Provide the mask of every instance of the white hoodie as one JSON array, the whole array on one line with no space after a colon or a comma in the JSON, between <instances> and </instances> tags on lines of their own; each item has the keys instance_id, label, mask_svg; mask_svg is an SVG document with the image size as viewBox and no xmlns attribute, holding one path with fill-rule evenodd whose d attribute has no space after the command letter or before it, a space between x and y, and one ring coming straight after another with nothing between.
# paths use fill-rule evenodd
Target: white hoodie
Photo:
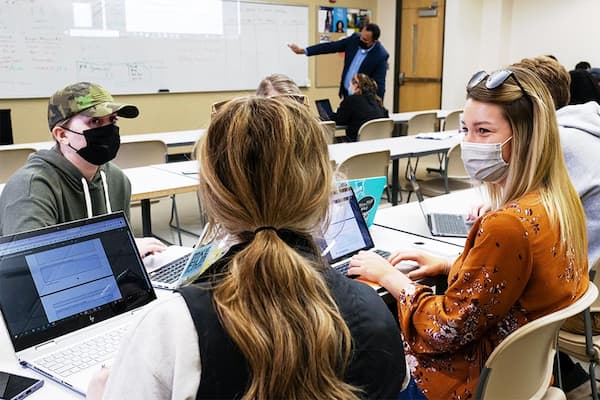
<instances>
[{"instance_id":1,"label":"white hoodie","mask_svg":"<svg viewBox=\"0 0 600 400\"><path fill-rule=\"evenodd\" d=\"M600 167L599 163L600 157L600 105L592 101L584 104L565 106L557 111L558 121L564 156L570 177L582 201L587 220L589 268L600 256Z\"/></svg>"}]
</instances>

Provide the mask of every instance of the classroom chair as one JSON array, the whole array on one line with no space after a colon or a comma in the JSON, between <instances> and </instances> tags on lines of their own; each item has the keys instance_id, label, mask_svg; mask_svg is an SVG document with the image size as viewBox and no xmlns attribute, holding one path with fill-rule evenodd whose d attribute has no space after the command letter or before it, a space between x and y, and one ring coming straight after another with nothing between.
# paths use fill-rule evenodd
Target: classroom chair
<instances>
[{"instance_id":1,"label":"classroom chair","mask_svg":"<svg viewBox=\"0 0 600 400\"><path fill-rule=\"evenodd\" d=\"M0 183L4 183L19 169L26 164L29 155L36 152L36 150L32 148L6 149L2 149L0 146Z\"/></svg>"},{"instance_id":2,"label":"classroom chair","mask_svg":"<svg viewBox=\"0 0 600 400\"><path fill-rule=\"evenodd\" d=\"M567 399L561 388L550 386L552 376L554 360L557 349L557 338L562 323L568 318L581 312L592 304L597 298L598 290L594 284L590 283L586 292L581 298L567 307L545 316L532 321L514 331L497 346L487 360L479 378L475 399L493 400L516 399Z\"/></svg>"},{"instance_id":3,"label":"classroom chair","mask_svg":"<svg viewBox=\"0 0 600 400\"><path fill-rule=\"evenodd\" d=\"M379 139L391 138L394 127L394 123L392 119L388 118L380 118L376 119L370 120L361 125L358 132L358 140L363 141Z\"/></svg>"},{"instance_id":4,"label":"classroom chair","mask_svg":"<svg viewBox=\"0 0 600 400\"><path fill-rule=\"evenodd\" d=\"M561 351L579 360L589 363L589 370L592 398L596 400L599 398L596 383L595 369L600 363L600 335L594 335L591 313L600 313L600 298L597 298L591 306L583 311L583 327L584 333L580 334L567 331L563 329L559 332L558 344ZM590 277L596 286L600 285L600 258L594 263L590 272Z\"/></svg>"},{"instance_id":5,"label":"classroom chair","mask_svg":"<svg viewBox=\"0 0 600 400\"><path fill-rule=\"evenodd\" d=\"M436 125L438 121L437 112L424 112L415 115L407 121L407 135L409 136L421 133L432 132L436 131ZM422 169L441 170L443 161L443 156L435 154L417 158L411 162L414 166L414 171L416 171L420 163ZM405 169L405 177L407 181L410 181L408 164Z\"/></svg>"},{"instance_id":6,"label":"classroom chair","mask_svg":"<svg viewBox=\"0 0 600 400\"><path fill-rule=\"evenodd\" d=\"M382 151L359 154L351 157L342 162L338 167L337 170L343 174L346 179L356 179L380 176L388 176L388 170L390 159L390 151L388 150Z\"/></svg>"},{"instance_id":7,"label":"classroom chair","mask_svg":"<svg viewBox=\"0 0 600 400\"><path fill-rule=\"evenodd\" d=\"M447 153L443 158L442 167L439 171L434 171L442 176L440 177L430 177L430 169L425 173L422 172L417 175L422 189L431 196L447 193L453 190L459 190L472 187L474 183L470 178L464 167L464 164L461 157L461 145L458 143L450 148Z\"/></svg>"},{"instance_id":8,"label":"classroom chair","mask_svg":"<svg viewBox=\"0 0 600 400\"><path fill-rule=\"evenodd\" d=\"M132 168L148 166L155 164L163 164L167 162L167 146L163 141L157 140L143 140L145 141L122 142L117 155L112 162L122 168ZM172 203L171 212L171 221L175 218L175 224L173 227L170 222L170 226L175 228L177 232L179 244L182 245L181 230L177 208L175 195L170 195ZM132 204L133 207L138 204Z\"/></svg>"},{"instance_id":9,"label":"classroom chair","mask_svg":"<svg viewBox=\"0 0 600 400\"><path fill-rule=\"evenodd\" d=\"M335 143L335 141L336 125L334 121L320 121L320 124L323 130L323 131L326 141L327 144L331 144Z\"/></svg>"},{"instance_id":10,"label":"classroom chair","mask_svg":"<svg viewBox=\"0 0 600 400\"><path fill-rule=\"evenodd\" d=\"M463 111L464 110L456 110L447 114L447 115L444 119L440 125L440 131L457 130L459 129L460 125L460 117Z\"/></svg>"}]
</instances>

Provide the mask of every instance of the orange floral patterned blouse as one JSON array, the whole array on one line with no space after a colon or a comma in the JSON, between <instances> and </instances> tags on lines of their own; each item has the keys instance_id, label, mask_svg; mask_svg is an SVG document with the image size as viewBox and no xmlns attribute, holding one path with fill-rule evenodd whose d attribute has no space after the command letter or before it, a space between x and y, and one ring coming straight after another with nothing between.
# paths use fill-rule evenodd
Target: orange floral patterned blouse
<instances>
[{"instance_id":1,"label":"orange floral patterned blouse","mask_svg":"<svg viewBox=\"0 0 600 400\"><path fill-rule=\"evenodd\" d=\"M491 352L506 336L527 322L569 305L584 293L588 285L587 265L575 265L574 259L559 250L560 239L558 226L551 226L538 193L531 193L497 211L489 213L475 223L467 239L462 255L454 262L448 277L448 288L445 295L434 295L429 287L418 284L404 291L398 302L399 319L405 342L408 363L415 381L428 399L470 399L474 397L480 371Z\"/></svg>"}]
</instances>

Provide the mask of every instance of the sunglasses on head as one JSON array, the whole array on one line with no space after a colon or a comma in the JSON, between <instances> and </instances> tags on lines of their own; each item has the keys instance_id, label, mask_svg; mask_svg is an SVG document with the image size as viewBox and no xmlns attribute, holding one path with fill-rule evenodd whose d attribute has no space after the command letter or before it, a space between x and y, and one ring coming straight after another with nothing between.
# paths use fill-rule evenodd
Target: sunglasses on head
<instances>
[{"instance_id":1,"label":"sunglasses on head","mask_svg":"<svg viewBox=\"0 0 600 400\"><path fill-rule=\"evenodd\" d=\"M269 98L288 98L306 106L310 105L309 104L308 96L300 94L277 94L279 95L266 96ZM225 105L229 103L232 99L216 102L211 105L211 115L213 115L220 111Z\"/></svg>"},{"instance_id":2,"label":"sunglasses on head","mask_svg":"<svg viewBox=\"0 0 600 400\"><path fill-rule=\"evenodd\" d=\"M489 74L484 71L480 71L474 74L469 81L467 85L467 90L470 90L477 86L486 78L485 86L487 89L492 90L497 88L501 86L508 78L512 77L524 95L528 97L527 93L520 83L513 71L507 70L499 70Z\"/></svg>"}]
</instances>

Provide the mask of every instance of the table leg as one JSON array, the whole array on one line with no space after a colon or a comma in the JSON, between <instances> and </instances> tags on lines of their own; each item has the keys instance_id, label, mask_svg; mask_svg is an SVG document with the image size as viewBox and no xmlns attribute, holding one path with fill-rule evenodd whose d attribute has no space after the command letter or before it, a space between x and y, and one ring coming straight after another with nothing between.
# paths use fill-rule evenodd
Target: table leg
<instances>
[{"instance_id":1,"label":"table leg","mask_svg":"<svg viewBox=\"0 0 600 400\"><path fill-rule=\"evenodd\" d=\"M141 202L141 207L142 231L144 237L149 237L153 236L152 232L151 221L150 199L142 199Z\"/></svg>"},{"instance_id":2,"label":"table leg","mask_svg":"<svg viewBox=\"0 0 600 400\"><path fill-rule=\"evenodd\" d=\"M399 185L399 159L394 159L392 162L392 197L391 202L393 206L397 205L398 203Z\"/></svg>"}]
</instances>

